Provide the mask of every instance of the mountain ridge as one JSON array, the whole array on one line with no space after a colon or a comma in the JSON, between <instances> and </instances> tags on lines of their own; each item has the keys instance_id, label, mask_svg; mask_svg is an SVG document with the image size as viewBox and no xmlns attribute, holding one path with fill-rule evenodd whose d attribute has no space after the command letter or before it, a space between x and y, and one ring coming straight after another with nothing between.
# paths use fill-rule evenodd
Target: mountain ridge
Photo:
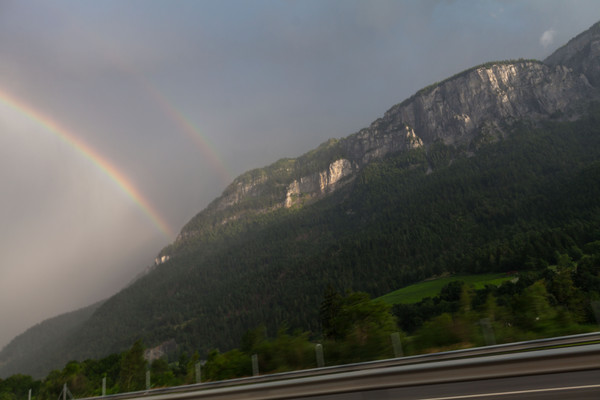
<instances>
[{"instance_id":1,"label":"mountain ridge","mask_svg":"<svg viewBox=\"0 0 600 400\"><path fill-rule=\"evenodd\" d=\"M355 286L360 280L363 288L381 290L367 282L369 275L386 268L390 275L396 267L399 276L386 286L417 279L439 267L435 264L425 268L422 263L438 261L427 254L411 257L411 242L429 240L451 242L449 238L422 238L420 225L412 232L401 233L409 239L401 247L382 259L391 265L373 266L361 248L370 242L357 239L360 229L385 241L378 229L392 230L401 228L370 219L370 210L361 202L371 181L383 186L391 179L417 179L474 156L493 144L542 121L574 121L587 112L588 104L599 98L595 75L599 60L596 53L571 51L570 42L589 49L597 40L598 24L579 35L544 61L522 60L486 63L463 71L437 84L431 85L392 107L366 128L342 139L330 139L315 149L295 159L282 159L266 167L249 171L236 178L223 193L185 225L175 241L160 252L154 267L144 276L97 308L82 327L69 335L70 346L60 345L56 352L45 357L58 361L116 352L131 345L133 337L147 337L151 346L175 337L184 349L197 348L198 339L190 339L191 335L215 341L210 346L231 346L236 339L215 338L214 330L230 330L234 336L266 319L271 327L284 320L290 320L293 326L301 326L304 320L288 315L293 308L314 305L326 275L312 264L341 269L336 284L343 289ZM390 213L395 212L394 195L373 193L365 197ZM293 278L304 283L312 291L299 294L299 299L281 297ZM244 286L253 280L262 288L262 298L257 288L247 300L230 288ZM5 356L12 347L8 345L0 353L0 375L14 372L15 364ZM394 155L387 172L383 175L376 167ZM357 230L337 240L344 227ZM122 324L107 326L117 312ZM212 327L206 327L202 320L213 314ZM266 246L258 250L251 246L253 240ZM165 301L154 301L151 296L163 296ZM332 218L340 227L327 225ZM96 337L93 350L89 340ZM389 247L401 245L391 240ZM34 374L44 375L39 368ZM561 65L557 60L573 66Z\"/></svg>"},{"instance_id":2,"label":"mountain ridge","mask_svg":"<svg viewBox=\"0 0 600 400\"><path fill-rule=\"evenodd\" d=\"M430 145L439 139L448 145L467 146L467 150L473 150L479 143L493 141L504 134L501 125L523 118L536 119L553 116L562 119L572 119L579 115L584 102L599 97L584 75L575 76L567 67L560 65L549 66L539 61L517 60L491 62L467 69L441 82L422 89L408 99L392 107L368 127L343 139L331 139L312 151L296 159L282 159L267 167L253 170L243 174L225 189L224 193L184 226L174 245L162 250L158 257L170 257L173 247L178 247L178 242L194 236L193 227L208 222L203 214L221 210L228 216L218 221L212 221L212 227L240 217L226 211L243 205L265 193L267 185L275 185L277 192L270 191L267 206L263 208L245 207L246 212L264 212L281 207L288 208L300 203L320 198L351 180L364 164L392 153ZM320 169L305 176L298 172L312 153L322 155ZM435 108L441 103L446 104L445 108ZM457 95L453 102L447 100Z\"/></svg>"}]
</instances>

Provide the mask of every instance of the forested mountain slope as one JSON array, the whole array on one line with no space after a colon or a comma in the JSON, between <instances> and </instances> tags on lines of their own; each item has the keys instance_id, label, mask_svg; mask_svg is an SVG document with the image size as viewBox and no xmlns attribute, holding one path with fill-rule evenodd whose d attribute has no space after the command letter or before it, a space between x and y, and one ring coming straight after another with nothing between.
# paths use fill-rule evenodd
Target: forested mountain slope
<instances>
[{"instance_id":1,"label":"forested mountain slope","mask_svg":"<svg viewBox=\"0 0 600 400\"><path fill-rule=\"evenodd\" d=\"M22 371L36 371L37 374L47 370L47 367L39 368L40 361L39 356L47 354L48 349L52 349L63 346L66 339L76 330L81 327L102 304L102 301L72 312L66 313L44 321L30 328L22 334L13 339L1 352L0 370L7 368L16 373ZM54 354L61 360L54 360L42 359L43 365L53 365L63 359L58 354Z\"/></svg>"},{"instance_id":2,"label":"forested mountain slope","mask_svg":"<svg viewBox=\"0 0 600 400\"><path fill-rule=\"evenodd\" d=\"M317 311L328 283L340 290L361 290L377 296L440 273L524 270L532 258L549 260L577 245L600 239L600 207L600 107L595 103L599 95L596 77L600 61L595 52L583 50L600 41L597 24L543 62L524 60L490 63L473 68L424 89L394 107L368 127L343 139L331 140L297 159L285 159L237 177L222 195L189 222L174 243L160 252L155 269L104 303L93 315L64 342L39 351L39 370L18 371L39 375L67 360L99 357L128 348L139 337L150 347L172 339L185 351L234 348L244 331L263 323L271 330L283 323L319 334ZM0 374L17 372L2 351Z\"/></svg>"}]
</instances>

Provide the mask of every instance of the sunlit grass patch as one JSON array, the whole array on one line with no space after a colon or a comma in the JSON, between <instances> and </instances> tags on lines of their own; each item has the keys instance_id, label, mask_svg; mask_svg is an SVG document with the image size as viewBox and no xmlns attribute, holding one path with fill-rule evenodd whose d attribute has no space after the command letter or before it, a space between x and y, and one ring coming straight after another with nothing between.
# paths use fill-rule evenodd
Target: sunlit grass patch
<instances>
[{"instance_id":1,"label":"sunlit grass patch","mask_svg":"<svg viewBox=\"0 0 600 400\"><path fill-rule=\"evenodd\" d=\"M476 289L481 289L488 285L493 285L497 286L508 280L515 279L515 275L509 275L505 273L494 273L490 274L464 275L453 276L424 281L416 284L411 285L377 298L389 304L406 304L415 303L427 297L434 297L438 295L443 287L447 284L454 281L462 281L472 286Z\"/></svg>"}]
</instances>

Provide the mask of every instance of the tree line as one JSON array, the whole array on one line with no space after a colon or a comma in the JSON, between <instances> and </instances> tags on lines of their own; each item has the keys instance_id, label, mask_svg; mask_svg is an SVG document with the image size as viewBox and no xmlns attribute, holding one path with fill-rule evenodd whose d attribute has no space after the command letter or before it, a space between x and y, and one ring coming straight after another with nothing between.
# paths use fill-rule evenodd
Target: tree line
<instances>
[{"instance_id":1,"label":"tree line","mask_svg":"<svg viewBox=\"0 0 600 400\"><path fill-rule=\"evenodd\" d=\"M437 296L411 304L389 305L362 292L338 292L332 284L325 289L318 312L319 331L315 332L297 330L291 331L284 323L270 337L264 325L248 331L240 338L237 348L224 352L214 349L205 353L180 351L149 362L145 359L143 341L138 339L127 351L96 360L70 361L63 369L51 371L42 381L26 375L17 374L0 381L0 400L14 400L27 398L30 389L34 400L57 399L65 384L74 397L98 396L102 394L103 379L107 395L146 389L148 375L151 388L166 387L232 378L319 367L317 345L321 346L325 366L397 357L399 351L393 346L393 336L399 337L402 355L409 355L586 332L597 330L600 316L600 241L593 241L580 248L574 246L569 253L556 253L554 265L543 259L531 260L530 269L515 273L513 279L496 286L490 285L478 290L459 280L447 283ZM253 365L253 355L257 362Z\"/></svg>"},{"instance_id":2,"label":"tree line","mask_svg":"<svg viewBox=\"0 0 600 400\"><path fill-rule=\"evenodd\" d=\"M377 297L416 282L443 274L505 272L543 269L558 262L557 254L567 254L577 263L578 250L600 238L600 107L596 106L581 121L518 122L504 128L507 136L473 150L468 145L455 147L439 143L386 157L364 166L353 182L318 202L299 208L277 210L256 215L242 213L236 219L207 228L199 240L191 240L173 254L170 260L104 303L83 326L72 333L61 346L45 348L46 357L38 357L40 366L56 368L55 360L94 359L125 350L140 337L150 348L173 338L188 353L207 353L212 348L233 349L245 331L263 323L269 332L276 332L285 322L291 330L319 332L319 305L329 282L339 293L349 290Z\"/></svg>"}]
</instances>

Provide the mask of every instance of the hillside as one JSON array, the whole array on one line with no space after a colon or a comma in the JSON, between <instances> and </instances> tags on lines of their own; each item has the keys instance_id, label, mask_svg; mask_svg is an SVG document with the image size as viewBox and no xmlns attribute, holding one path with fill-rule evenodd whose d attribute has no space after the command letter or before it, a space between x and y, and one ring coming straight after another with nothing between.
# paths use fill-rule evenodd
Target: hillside
<instances>
[{"instance_id":1,"label":"hillside","mask_svg":"<svg viewBox=\"0 0 600 400\"><path fill-rule=\"evenodd\" d=\"M160 252L155 269L104 303L61 343L31 352L40 360L37 371L17 367L17 361L0 352L0 376L19 371L38 375L70 359L99 357L128 348L138 337L151 347L174 338L180 350L204 352L212 348L231 349L245 331L264 323L270 331L284 323L319 333L317 313L326 285L331 284L339 290L362 290L376 297L443 272L474 273L519 270L533 257L553 262L556 254L599 238L600 156L600 107L595 103L600 93L594 82L600 61L594 52L584 51L600 39L597 24L543 62L523 60L488 63L470 69L420 91L392 108L367 128L345 138L331 140L297 159L282 159L267 167L247 172L234 180L224 193L185 225L175 242Z\"/></svg>"},{"instance_id":2,"label":"hillside","mask_svg":"<svg viewBox=\"0 0 600 400\"><path fill-rule=\"evenodd\" d=\"M507 273L492 273L494 274L458 275L431 279L404 287L395 291L386 294L377 299L391 305L416 303L428 297L432 298L440 294L443 287L453 282L463 282L471 286L477 290L485 288L486 285L498 286L504 282L519 279Z\"/></svg>"},{"instance_id":3,"label":"hillside","mask_svg":"<svg viewBox=\"0 0 600 400\"><path fill-rule=\"evenodd\" d=\"M0 365L0 369L7 367L14 371L32 371L33 374L40 374L46 370L38 367L39 363L38 356L41 354L46 354L48 348L59 346L63 346L66 339L75 331L83 325L102 304L102 301L72 312L66 313L44 321L30 328L22 334L13 339L1 352L2 358ZM48 360L47 364L53 364L62 361L56 360Z\"/></svg>"}]
</instances>

